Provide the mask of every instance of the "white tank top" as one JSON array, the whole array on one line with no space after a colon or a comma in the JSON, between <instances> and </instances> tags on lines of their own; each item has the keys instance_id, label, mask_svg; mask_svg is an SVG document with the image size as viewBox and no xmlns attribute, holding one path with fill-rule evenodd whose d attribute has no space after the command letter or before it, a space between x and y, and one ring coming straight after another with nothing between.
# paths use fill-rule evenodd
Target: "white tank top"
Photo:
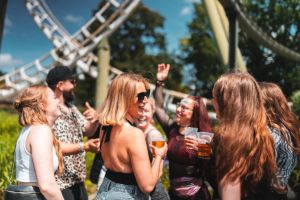
<instances>
[{"instance_id":1,"label":"white tank top","mask_svg":"<svg viewBox=\"0 0 300 200\"><path fill-rule=\"evenodd\" d=\"M36 174L35 171L34 167L31 153L27 151L26 146L26 141L27 137L30 132L31 125L23 128L18 138L15 150L15 154L16 174L16 180L19 182L37 182ZM58 159L54 146L53 147L53 167L54 171L56 171L58 167Z\"/></svg>"}]
</instances>

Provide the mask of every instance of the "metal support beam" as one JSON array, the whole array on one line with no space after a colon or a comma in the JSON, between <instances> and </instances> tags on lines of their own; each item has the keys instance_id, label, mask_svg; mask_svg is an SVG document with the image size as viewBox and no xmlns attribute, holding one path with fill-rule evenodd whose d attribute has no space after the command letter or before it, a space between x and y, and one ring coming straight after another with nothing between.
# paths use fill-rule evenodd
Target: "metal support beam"
<instances>
[{"instance_id":1,"label":"metal support beam","mask_svg":"<svg viewBox=\"0 0 300 200\"><path fill-rule=\"evenodd\" d=\"M228 65L228 40L227 38L221 22L220 17L218 13L216 5L215 0L203 0L203 2L205 6L209 20L216 42L221 58L221 60L224 65Z\"/></svg>"},{"instance_id":2,"label":"metal support beam","mask_svg":"<svg viewBox=\"0 0 300 200\"><path fill-rule=\"evenodd\" d=\"M0 53L1 51L2 39L3 33L5 22L5 16L7 4L7 0L1 0L0 3Z\"/></svg>"},{"instance_id":3,"label":"metal support beam","mask_svg":"<svg viewBox=\"0 0 300 200\"><path fill-rule=\"evenodd\" d=\"M225 10L229 21L229 65L229 69L232 70L236 68L236 60L238 37L237 29L238 25L237 20L237 12L232 8Z\"/></svg>"},{"instance_id":4,"label":"metal support beam","mask_svg":"<svg viewBox=\"0 0 300 200\"><path fill-rule=\"evenodd\" d=\"M108 90L109 77L110 57L110 48L109 43L107 38L106 38L102 40L101 41L98 47L98 74L96 82L96 108L99 109L107 94Z\"/></svg>"}]
</instances>

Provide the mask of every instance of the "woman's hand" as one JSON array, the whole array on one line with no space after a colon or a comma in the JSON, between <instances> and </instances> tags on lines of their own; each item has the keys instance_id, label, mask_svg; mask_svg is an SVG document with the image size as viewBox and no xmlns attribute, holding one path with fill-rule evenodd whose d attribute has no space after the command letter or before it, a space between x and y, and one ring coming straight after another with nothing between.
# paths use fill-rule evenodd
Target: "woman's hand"
<instances>
[{"instance_id":1,"label":"woman's hand","mask_svg":"<svg viewBox=\"0 0 300 200\"><path fill-rule=\"evenodd\" d=\"M150 145L150 146L152 150L153 151L154 151L156 156L158 155L163 159L164 159L167 153L168 147L167 148L167 143L165 142L163 147L159 148L156 147L151 144Z\"/></svg>"},{"instance_id":2,"label":"woman's hand","mask_svg":"<svg viewBox=\"0 0 300 200\"><path fill-rule=\"evenodd\" d=\"M89 139L84 145L84 150L90 152L95 153L99 153L100 151L100 143L99 138L95 138L97 139Z\"/></svg>"},{"instance_id":3,"label":"woman's hand","mask_svg":"<svg viewBox=\"0 0 300 200\"><path fill-rule=\"evenodd\" d=\"M198 139L194 137L188 136L184 138L184 142L187 149L189 149L193 150L198 151L198 147L199 139Z\"/></svg>"},{"instance_id":4,"label":"woman's hand","mask_svg":"<svg viewBox=\"0 0 300 200\"><path fill-rule=\"evenodd\" d=\"M157 77L156 77L158 81L164 81L167 77L169 72L170 66L170 64L166 64L163 63L159 64L158 63L157 70Z\"/></svg>"}]
</instances>

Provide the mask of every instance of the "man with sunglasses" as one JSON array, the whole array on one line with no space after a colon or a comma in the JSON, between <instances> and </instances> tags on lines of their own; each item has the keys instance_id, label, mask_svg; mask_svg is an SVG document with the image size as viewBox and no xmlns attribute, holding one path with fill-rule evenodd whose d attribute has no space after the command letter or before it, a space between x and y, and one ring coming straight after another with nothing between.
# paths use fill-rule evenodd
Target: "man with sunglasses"
<instances>
[{"instance_id":1,"label":"man with sunglasses","mask_svg":"<svg viewBox=\"0 0 300 200\"><path fill-rule=\"evenodd\" d=\"M65 200L87 200L88 198L84 184L84 180L86 177L85 151L97 152L99 149L99 139L93 139L89 140L85 143L83 143L83 136L89 136L95 132L99 124L96 118L95 111L87 102L85 111L82 115L73 103L75 97L74 90L76 86L76 77L68 67L64 66L58 66L51 69L47 75L46 81L48 85L53 91L57 99L59 99L59 104L62 115L55 121L53 128L57 138L60 142L61 148L64 155L64 161L65 167L64 172L60 177L56 176L57 183L59 185Z\"/></svg>"}]
</instances>

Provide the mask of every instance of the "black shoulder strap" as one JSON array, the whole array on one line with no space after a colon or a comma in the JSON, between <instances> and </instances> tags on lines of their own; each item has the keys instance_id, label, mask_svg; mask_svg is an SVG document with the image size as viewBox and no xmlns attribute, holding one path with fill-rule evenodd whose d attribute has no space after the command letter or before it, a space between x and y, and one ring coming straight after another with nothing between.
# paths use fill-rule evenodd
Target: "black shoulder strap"
<instances>
[{"instance_id":1,"label":"black shoulder strap","mask_svg":"<svg viewBox=\"0 0 300 200\"><path fill-rule=\"evenodd\" d=\"M101 132L103 132L102 137L100 140L100 150L101 150L103 142L109 142L110 138L111 130L112 130L112 126L102 126L100 129L100 138L101 136Z\"/></svg>"}]
</instances>

